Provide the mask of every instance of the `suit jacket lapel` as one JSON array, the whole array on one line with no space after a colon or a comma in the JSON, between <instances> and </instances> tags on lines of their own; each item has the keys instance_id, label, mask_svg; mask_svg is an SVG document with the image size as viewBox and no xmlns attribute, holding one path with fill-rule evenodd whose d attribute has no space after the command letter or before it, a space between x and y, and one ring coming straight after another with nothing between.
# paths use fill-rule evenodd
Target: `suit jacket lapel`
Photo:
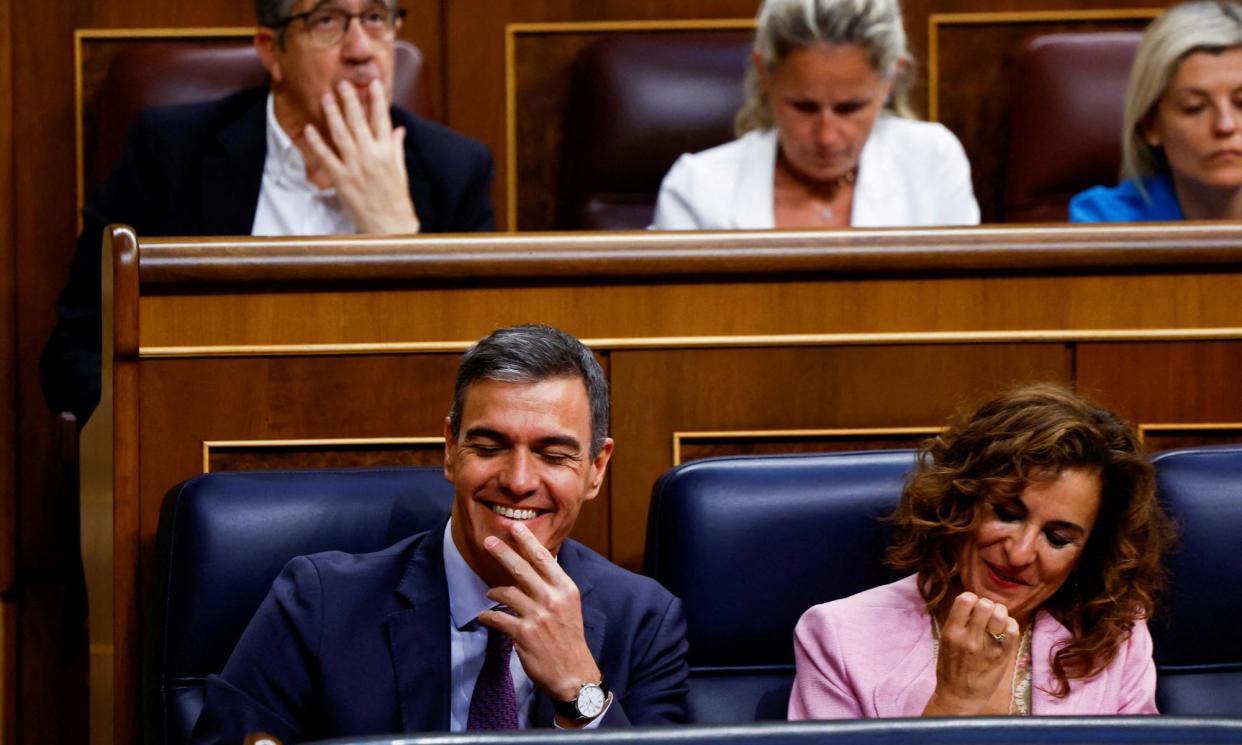
<instances>
[{"instance_id":1,"label":"suit jacket lapel","mask_svg":"<svg viewBox=\"0 0 1242 745\"><path fill-rule=\"evenodd\" d=\"M1069 639L1070 631L1048 612L1040 611L1035 618L1031 641L1032 663L1032 714L1042 716L1059 716L1102 712L1104 686L1092 684L1099 678L1090 680L1071 679L1071 694L1063 698L1056 698L1051 693L1056 687L1056 680L1051 669L1051 660L1060 643Z\"/></svg>"},{"instance_id":2,"label":"suit jacket lapel","mask_svg":"<svg viewBox=\"0 0 1242 745\"><path fill-rule=\"evenodd\" d=\"M387 636L394 669L404 732L448 731L450 715L450 671L449 606L443 559L443 523L429 532L413 555L396 591L409 602L411 608L391 614L386 621Z\"/></svg>"},{"instance_id":3,"label":"suit jacket lapel","mask_svg":"<svg viewBox=\"0 0 1242 745\"><path fill-rule=\"evenodd\" d=\"M433 185L424 177L428 167L422 161L419 149L420 144L416 139L416 130L414 118L394 107L391 111L394 126L406 126L405 153L405 162L411 198L421 225L421 233L442 232L443 228L450 216L442 214L442 210L436 208Z\"/></svg>"},{"instance_id":4,"label":"suit jacket lapel","mask_svg":"<svg viewBox=\"0 0 1242 745\"><path fill-rule=\"evenodd\" d=\"M749 133L745 136L746 147L739 170L740 175L732 186L733 190L730 211L730 228L774 228L774 176L778 145L775 130L768 130L763 132ZM726 185L720 188L730 188Z\"/></svg>"},{"instance_id":5,"label":"suit jacket lapel","mask_svg":"<svg viewBox=\"0 0 1242 745\"><path fill-rule=\"evenodd\" d=\"M607 680L609 676L602 659L602 652L606 629L606 618L604 612L596 603L596 598L593 594L594 584L581 561L578 546L567 541L563 546L557 558L562 567L578 587L581 599L585 638L590 651ZM531 715L531 727L552 727L554 723L554 713L551 700L542 689L536 689Z\"/></svg>"},{"instance_id":6,"label":"suit jacket lapel","mask_svg":"<svg viewBox=\"0 0 1242 745\"><path fill-rule=\"evenodd\" d=\"M918 608L905 611L914 617L910 624L899 622L893 623L886 646L894 650L904 650L889 674L874 688L872 705L878 717L893 717L910 716L909 712L922 711L934 690L936 681L931 622L924 610Z\"/></svg>"},{"instance_id":7,"label":"suit jacket lapel","mask_svg":"<svg viewBox=\"0 0 1242 745\"><path fill-rule=\"evenodd\" d=\"M894 213L894 202L900 203L898 185L903 182L901 164L896 163L891 153L885 150L880 137L872 137L864 146L860 156L858 176L855 187L850 225L857 227L874 227L889 224L895 214L900 214L900 208ZM877 122L878 129L882 123Z\"/></svg>"},{"instance_id":8,"label":"suit jacket lapel","mask_svg":"<svg viewBox=\"0 0 1242 745\"><path fill-rule=\"evenodd\" d=\"M266 153L266 96L259 96L241 115L222 128L217 136L217 147L203 156L199 211L202 233L208 235L249 235L252 229L259 196Z\"/></svg>"}]
</instances>

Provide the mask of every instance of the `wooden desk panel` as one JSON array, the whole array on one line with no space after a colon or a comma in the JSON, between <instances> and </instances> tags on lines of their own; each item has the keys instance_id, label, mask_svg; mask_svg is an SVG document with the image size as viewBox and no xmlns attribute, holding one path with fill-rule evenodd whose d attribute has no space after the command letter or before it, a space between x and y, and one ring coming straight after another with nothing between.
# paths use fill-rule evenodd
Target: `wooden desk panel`
<instances>
[{"instance_id":1,"label":"wooden desk panel","mask_svg":"<svg viewBox=\"0 0 1242 745\"><path fill-rule=\"evenodd\" d=\"M957 408L1003 386L1032 380L1072 381L1072 354L1065 344L1002 344L992 345L883 346L634 351L613 353L614 436L618 444L613 459L613 558L627 567L640 568L650 492L655 479L672 465L672 432L739 430L757 435L784 430L828 428L866 430L881 428L938 426Z\"/></svg>"},{"instance_id":2,"label":"wooden desk panel","mask_svg":"<svg viewBox=\"0 0 1242 745\"><path fill-rule=\"evenodd\" d=\"M114 545L116 737L129 742L136 722L142 597L149 573L160 500L169 486L204 470L206 443L249 443L252 462L389 458L434 459L458 354L496 326L535 321L558 325L588 341L601 356L611 379L616 447L607 495L586 508L576 534L626 567L639 568L651 482L674 462L674 439L708 432L717 449L851 447L934 431L955 408L1010 383L1058 379L1091 391L1138 423L1196 423L1196 431L1152 429L1160 443L1237 438L1242 431L1233 374L1242 360L1242 228L1237 225L1137 226L677 234L583 234L395 239L156 239L140 243L125 229L112 233L115 275L106 341L115 352L113 434Z\"/></svg>"}]
</instances>

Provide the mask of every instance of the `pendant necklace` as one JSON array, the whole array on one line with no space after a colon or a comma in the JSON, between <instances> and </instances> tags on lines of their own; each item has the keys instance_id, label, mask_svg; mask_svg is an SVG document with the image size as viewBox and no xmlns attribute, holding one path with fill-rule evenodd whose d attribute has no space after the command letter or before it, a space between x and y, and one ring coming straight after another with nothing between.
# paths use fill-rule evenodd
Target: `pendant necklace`
<instances>
[{"instance_id":1,"label":"pendant necklace","mask_svg":"<svg viewBox=\"0 0 1242 745\"><path fill-rule=\"evenodd\" d=\"M816 190L823 190L834 196L842 188L855 182L857 173L856 168L840 176L832 181L819 186ZM820 218L825 222L831 222L834 216L834 212L829 204L819 203Z\"/></svg>"}]
</instances>

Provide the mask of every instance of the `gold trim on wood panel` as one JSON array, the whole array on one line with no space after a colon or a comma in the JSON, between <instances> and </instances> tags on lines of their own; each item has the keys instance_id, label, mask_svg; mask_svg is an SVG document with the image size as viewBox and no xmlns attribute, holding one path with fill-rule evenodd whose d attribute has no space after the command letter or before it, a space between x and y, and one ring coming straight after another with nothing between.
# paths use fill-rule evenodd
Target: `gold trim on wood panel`
<instances>
[{"instance_id":1,"label":"gold trim on wood panel","mask_svg":"<svg viewBox=\"0 0 1242 745\"><path fill-rule=\"evenodd\" d=\"M1163 8L1130 8L1124 9L1072 10L1016 11L949 13L933 13L928 16L927 56L928 82L928 121L939 121L939 31L941 26L956 25L973 25L997 23L1009 23L1013 24L1067 21L1127 20L1151 19L1161 13Z\"/></svg>"},{"instance_id":2,"label":"gold trim on wood panel","mask_svg":"<svg viewBox=\"0 0 1242 745\"><path fill-rule=\"evenodd\" d=\"M934 435L942 431L942 427L917 426L913 427L848 428L769 430L705 431L674 431L672 439L674 467L681 464L681 448L683 441L736 439L757 440L798 437L867 437L913 435L924 436Z\"/></svg>"},{"instance_id":3,"label":"gold trim on wood panel","mask_svg":"<svg viewBox=\"0 0 1242 745\"><path fill-rule=\"evenodd\" d=\"M1150 433L1190 434L1233 430L1242 431L1242 422L1216 422L1198 423L1177 422L1173 423L1142 423L1137 426L1140 441L1145 442Z\"/></svg>"},{"instance_id":4,"label":"gold trim on wood panel","mask_svg":"<svg viewBox=\"0 0 1242 745\"><path fill-rule=\"evenodd\" d=\"M83 98L82 51L84 41L93 40L142 39L167 38L171 40L194 38L226 38L235 37L240 39L253 38L255 27L203 27L199 28L130 28L108 29L74 29L74 100L75 122L76 190L78 231L82 229L81 212L85 203L84 166Z\"/></svg>"},{"instance_id":5,"label":"gold trim on wood panel","mask_svg":"<svg viewBox=\"0 0 1242 745\"><path fill-rule=\"evenodd\" d=\"M1242 327L1220 328L1154 329L1111 329L874 333L684 336L678 337L586 338L581 341L595 350L617 350L687 348L740 348L790 346L857 346L994 343L1046 343L1140 341L1209 341L1242 339ZM466 341L318 344L216 345L184 346L141 346L138 357L148 359L214 357L304 356L462 352L476 342Z\"/></svg>"},{"instance_id":6,"label":"gold trim on wood panel","mask_svg":"<svg viewBox=\"0 0 1242 745\"><path fill-rule=\"evenodd\" d=\"M204 441L202 449L203 459L203 473L210 473L210 458L212 450L280 448L317 446L330 447L357 445L442 445L446 442L444 436L420 436L416 437L341 438L303 439L268 439Z\"/></svg>"},{"instance_id":7,"label":"gold trim on wood panel","mask_svg":"<svg viewBox=\"0 0 1242 745\"><path fill-rule=\"evenodd\" d=\"M632 21L593 21L518 23L508 23L505 27L504 51L505 65L506 189L507 232L517 232L517 186L518 182L516 116L516 38L518 34L555 34L585 32L626 32L754 29L755 18L740 19L703 19Z\"/></svg>"}]
</instances>

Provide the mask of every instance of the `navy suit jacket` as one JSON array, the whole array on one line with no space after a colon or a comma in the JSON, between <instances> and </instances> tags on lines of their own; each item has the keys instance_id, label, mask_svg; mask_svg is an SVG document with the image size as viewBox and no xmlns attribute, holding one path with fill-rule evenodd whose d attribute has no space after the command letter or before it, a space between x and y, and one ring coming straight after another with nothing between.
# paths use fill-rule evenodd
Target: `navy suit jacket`
<instances>
[{"instance_id":1,"label":"navy suit jacket","mask_svg":"<svg viewBox=\"0 0 1242 745\"><path fill-rule=\"evenodd\" d=\"M128 223L142 236L250 235L256 213L266 155L266 88L255 88L215 101L149 109L141 114L130 131L122 161L83 209L83 227L67 283L58 303L58 323L43 352L40 375L46 400L54 411L73 411L83 424L100 400L100 268L102 231L110 223ZM395 107L391 111L393 124L406 127L405 157L410 193L424 233L489 231L496 229L490 192L493 170L491 155L483 144Z\"/></svg>"},{"instance_id":2,"label":"navy suit jacket","mask_svg":"<svg viewBox=\"0 0 1242 745\"><path fill-rule=\"evenodd\" d=\"M450 618L443 560L443 525L376 553L357 555L331 552L293 559L284 569L247 628L221 674L207 678L204 707L191 739L195 744L239 742L250 732L263 731L289 742L355 735L448 731L450 718ZM628 572L578 543L566 541L557 560L580 588L586 641L615 697L601 726L651 725L686 722L687 670L685 628L680 602L652 579ZM552 726L554 716L549 698L537 689L530 717L533 726Z\"/></svg>"}]
</instances>

